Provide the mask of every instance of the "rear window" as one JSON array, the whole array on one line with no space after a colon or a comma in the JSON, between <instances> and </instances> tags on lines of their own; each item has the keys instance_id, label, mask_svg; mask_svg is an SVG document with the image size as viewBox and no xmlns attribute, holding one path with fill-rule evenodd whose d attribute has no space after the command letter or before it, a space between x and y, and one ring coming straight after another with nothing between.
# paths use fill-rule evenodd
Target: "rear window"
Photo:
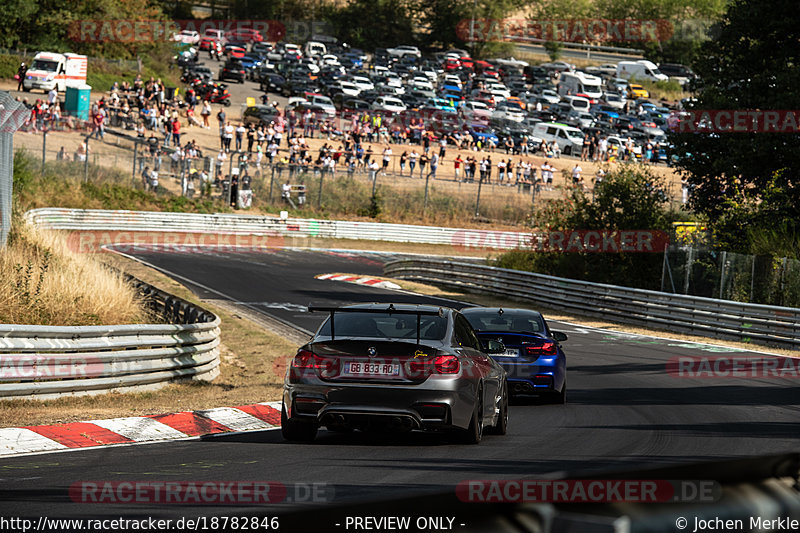
<instances>
[{"instance_id":1,"label":"rear window","mask_svg":"<svg viewBox=\"0 0 800 533\"><path fill-rule=\"evenodd\" d=\"M511 332L545 333L544 323L540 314L522 311L504 311L501 315L496 311L473 311L465 310L464 315L476 331Z\"/></svg>"},{"instance_id":2,"label":"rear window","mask_svg":"<svg viewBox=\"0 0 800 533\"><path fill-rule=\"evenodd\" d=\"M333 314L333 322L334 338L347 337L355 337L401 339L416 340L417 332L417 316L408 314L396 314L347 312ZM421 315L420 320L420 339L427 340L444 340L447 330L447 318L433 315ZM331 336L331 318L329 316L318 331L319 336Z\"/></svg>"}]
</instances>

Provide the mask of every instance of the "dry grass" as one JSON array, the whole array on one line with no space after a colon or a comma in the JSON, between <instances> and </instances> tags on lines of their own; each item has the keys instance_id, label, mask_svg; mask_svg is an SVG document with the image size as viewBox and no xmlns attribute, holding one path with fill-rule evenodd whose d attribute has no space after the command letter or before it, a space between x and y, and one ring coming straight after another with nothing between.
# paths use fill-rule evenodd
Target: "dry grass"
<instances>
[{"instance_id":1,"label":"dry grass","mask_svg":"<svg viewBox=\"0 0 800 533\"><path fill-rule=\"evenodd\" d=\"M148 321L149 317L135 290L118 275L105 267L92 256L73 252L67 239L63 234L34 228L18 220L8 246L0 256L0 323L14 324L69 325L85 325L139 323Z\"/></svg>"},{"instance_id":2,"label":"dry grass","mask_svg":"<svg viewBox=\"0 0 800 533\"><path fill-rule=\"evenodd\" d=\"M213 382L191 382L171 384L154 391L132 393L111 393L93 396L70 397L51 400L8 400L0 402L0 427L61 423L126 416L142 416L189 410L205 409L222 406L232 406L279 400L286 361L295 354L298 344L266 331L246 318L206 302L201 302L184 287L171 279L136 262L110 254L102 259L161 289L203 306L220 316L222 321L220 374Z\"/></svg>"}]
</instances>

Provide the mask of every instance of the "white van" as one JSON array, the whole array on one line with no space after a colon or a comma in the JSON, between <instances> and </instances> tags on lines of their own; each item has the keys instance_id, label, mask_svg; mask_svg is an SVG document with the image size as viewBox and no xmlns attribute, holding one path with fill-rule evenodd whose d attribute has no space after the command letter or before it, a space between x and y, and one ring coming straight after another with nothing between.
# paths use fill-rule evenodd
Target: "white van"
<instances>
[{"instance_id":1,"label":"white van","mask_svg":"<svg viewBox=\"0 0 800 533\"><path fill-rule=\"evenodd\" d=\"M328 53L326 45L320 42L314 41L307 41L304 46L304 55L307 57L320 57L325 55Z\"/></svg>"},{"instance_id":2,"label":"white van","mask_svg":"<svg viewBox=\"0 0 800 533\"><path fill-rule=\"evenodd\" d=\"M72 54L63 54L47 52L38 52L34 58L32 63L26 73L23 82L23 91L29 91L33 89L41 89L46 93L55 87L60 92L64 92L67 87L81 87L86 85L88 62L87 56Z\"/></svg>"},{"instance_id":3,"label":"white van","mask_svg":"<svg viewBox=\"0 0 800 533\"><path fill-rule=\"evenodd\" d=\"M558 94L562 96L569 95L585 94L593 99L600 99L602 96L602 81L600 77L577 71L575 72L565 72L561 74L558 84Z\"/></svg>"},{"instance_id":4,"label":"white van","mask_svg":"<svg viewBox=\"0 0 800 533\"><path fill-rule=\"evenodd\" d=\"M622 61L617 64L617 68L616 77L627 80L631 79L653 81L653 82L662 81L667 81L668 77L659 71L658 67L652 62L645 60L640 60L636 61Z\"/></svg>"},{"instance_id":5,"label":"white van","mask_svg":"<svg viewBox=\"0 0 800 533\"><path fill-rule=\"evenodd\" d=\"M565 103L569 106L571 110L581 112L588 112L590 108L590 103L589 99L583 97L573 96L566 96L561 98L561 102Z\"/></svg>"},{"instance_id":6,"label":"white van","mask_svg":"<svg viewBox=\"0 0 800 533\"><path fill-rule=\"evenodd\" d=\"M567 155L577 155L581 153L584 138L584 134L580 129L561 123L539 123L534 126L533 132L533 136L550 143L555 140L563 154Z\"/></svg>"}]
</instances>

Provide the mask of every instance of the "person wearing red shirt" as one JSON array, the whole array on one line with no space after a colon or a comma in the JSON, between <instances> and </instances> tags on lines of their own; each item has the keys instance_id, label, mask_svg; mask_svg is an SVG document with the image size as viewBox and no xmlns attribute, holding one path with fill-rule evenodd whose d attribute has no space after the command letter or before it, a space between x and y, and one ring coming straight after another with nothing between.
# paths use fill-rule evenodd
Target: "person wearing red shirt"
<instances>
[{"instance_id":1,"label":"person wearing red shirt","mask_svg":"<svg viewBox=\"0 0 800 533\"><path fill-rule=\"evenodd\" d=\"M172 122L172 133L173 141L175 146L180 146L180 121L175 117Z\"/></svg>"},{"instance_id":2,"label":"person wearing red shirt","mask_svg":"<svg viewBox=\"0 0 800 533\"><path fill-rule=\"evenodd\" d=\"M462 166L463 161L460 155L460 154L455 158L454 163L454 169L455 179L456 181L460 181L461 166Z\"/></svg>"}]
</instances>

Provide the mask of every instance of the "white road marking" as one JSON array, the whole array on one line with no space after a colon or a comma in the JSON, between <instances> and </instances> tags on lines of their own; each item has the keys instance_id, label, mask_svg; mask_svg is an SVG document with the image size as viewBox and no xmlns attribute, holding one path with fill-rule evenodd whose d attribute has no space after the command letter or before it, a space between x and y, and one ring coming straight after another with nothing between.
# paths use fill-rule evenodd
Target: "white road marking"
<instances>
[{"instance_id":1,"label":"white road marking","mask_svg":"<svg viewBox=\"0 0 800 533\"><path fill-rule=\"evenodd\" d=\"M53 440L45 437L29 429L23 428L5 428L0 430L0 456L7 455L13 455L24 453L60 450L69 448Z\"/></svg>"},{"instance_id":2,"label":"white road marking","mask_svg":"<svg viewBox=\"0 0 800 533\"><path fill-rule=\"evenodd\" d=\"M273 428L274 426L247 413L238 409L229 407L222 407L205 410L194 411L199 415L210 419L235 431L250 431L268 429Z\"/></svg>"},{"instance_id":3,"label":"white road marking","mask_svg":"<svg viewBox=\"0 0 800 533\"><path fill-rule=\"evenodd\" d=\"M124 417L104 420L93 420L89 422L137 442L164 440L186 438L187 435L154 419L145 417Z\"/></svg>"}]
</instances>

